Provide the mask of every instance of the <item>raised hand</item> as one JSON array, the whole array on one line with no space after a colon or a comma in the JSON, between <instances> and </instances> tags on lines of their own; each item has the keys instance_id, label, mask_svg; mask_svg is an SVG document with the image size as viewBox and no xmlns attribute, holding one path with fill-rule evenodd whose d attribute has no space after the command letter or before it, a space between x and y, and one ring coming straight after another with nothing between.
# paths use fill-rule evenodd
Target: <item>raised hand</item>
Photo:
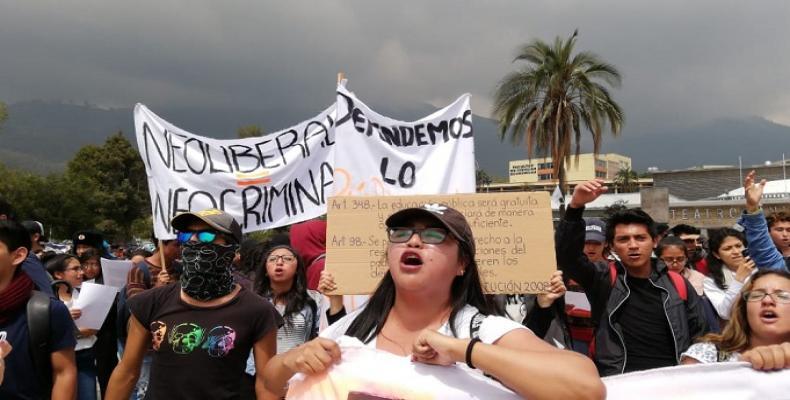
<instances>
[{"instance_id":1,"label":"raised hand","mask_svg":"<svg viewBox=\"0 0 790 400\"><path fill-rule=\"evenodd\" d=\"M326 270L321 270L319 282L317 287L318 291L325 295L330 295L330 293L336 290L337 286L334 280L332 273Z\"/></svg>"},{"instance_id":2,"label":"raised hand","mask_svg":"<svg viewBox=\"0 0 790 400\"><path fill-rule=\"evenodd\" d=\"M602 194L608 190L604 185L604 181L598 178L578 184L574 189L571 201L569 206L573 208L581 208L586 204L592 202Z\"/></svg>"},{"instance_id":3,"label":"raised hand","mask_svg":"<svg viewBox=\"0 0 790 400\"><path fill-rule=\"evenodd\" d=\"M754 261L749 257L744 257L740 262L737 268L735 278L739 282L744 283L746 279L751 275L756 265Z\"/></svg>"},{"instance_id":4,"label":"raised hand","mask_svg":"<svg viewBox=\"0 0 790 400\"><path fill-rule=\"evenodd\" d=\"M763 178L759 183L755 183L756 177L755 179L756 174L755 170L751 170L744 179L743 185L744 189L744 195L746 202L746 207L748 212L753 212L757 210L761 201L765 185L767 181Z\"/></svg>"},{"instance_id":5,"label":"raised hand","mask_svg":"<svg viewBox=\"0 0 790 400\"><path fill-rule=\"evenodd\" d=\"M317 286L318 291L328 297L330 304L329 315L333 316L339 313L344 308L343 297L342 295L334 294L330 294L338 288L334 280L332 273L327 270L322 270L320 276L318 287Z\"/></svg>"},{"instance_id":6,"label":"raised hand","mask_svg":"<svg viewBox=\"0 0 790 400\"><path fill-rule=\"evenodd\" d=\"M71 316L73 320L76 320L80 318L82 314L81 311L82 310L77 308L73 308L69 310Z\"/></svg>"},{"instance_id":7,"label":"raised hand","mask_svg":"<svg viewBox=\"0 0 790 400\"><path fill-rule=\"evenodd\" d=\"M334 340L318 337L303 344L288 352L283 360L283 364L294 373L314 374L322 372L329 368L330 366L339 361L341 356L339 347Z\"/></svg>"},{"instance_id":8,"label":"raised hand","mask_svg":"<svg viewBox=\"0 0 790 400\"><path fill-rule=\"evenodd\" d=\"M550 281L550 286L546 292L537 295L537 302L539 307L544 308L548 308L559 298L563 296L567 290L562 278L562 271L558 270L553 272Z\"/></svg>"}]
</instances>

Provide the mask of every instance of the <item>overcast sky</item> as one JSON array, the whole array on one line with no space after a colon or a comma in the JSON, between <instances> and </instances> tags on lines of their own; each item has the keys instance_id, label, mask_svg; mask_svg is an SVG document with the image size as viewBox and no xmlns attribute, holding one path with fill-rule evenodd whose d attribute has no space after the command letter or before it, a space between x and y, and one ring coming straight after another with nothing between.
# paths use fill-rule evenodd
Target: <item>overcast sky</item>
<instances>
[{"instance_id":1,"label":"overcast sky","mask_svg":"<svg viewBox=\"0 0 790 400\"><path fill-rule=\"evenodd\" d=\"M764 1L697 0L647 1L624 0L466 1L222 1L172 0L117 2L104 0L34 1L0 0L0 99L9 103L34 99L61 100L128 107L139 101L151 105L191 105L229 107L307 106L318 111L332 102L336 73L343 70L349 79L349 88L368 103L393 105L425 101L440 107L464 92L472 93L474 114L490 116L491 96L499 79L518 65L511 63L517 47L534 38L566 37L579 28L578 50L590 50L617 66L623 74L623 87L613 93L627 114L626 134L633 135L677 125L699 124L717 118L757 115L790 125L790 2L786 0Z\"/></svg>"}]
</instances>

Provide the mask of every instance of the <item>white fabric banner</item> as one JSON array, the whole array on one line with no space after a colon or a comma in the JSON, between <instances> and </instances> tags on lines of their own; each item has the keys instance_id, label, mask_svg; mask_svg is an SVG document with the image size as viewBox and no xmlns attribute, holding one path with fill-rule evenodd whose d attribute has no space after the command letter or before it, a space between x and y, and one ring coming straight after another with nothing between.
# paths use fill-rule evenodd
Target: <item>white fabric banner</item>
<instances>
[{"instance_id":1,"label":"white fabric banner","mask_svg":"<svg viewBox=\"0 0 790 400\"><path fill-rule=\"evenodd\" d=\"M723 362L712 364L701 364L662 368L603 378L607 391L607 400L623 400L637 398L641 400L660 399L708 399L713 400L734 399L777 400L790 398L790 369L772 372L755 371L747 362Z\"/></svg>"},{"instance_id":2,"label":"white fabric banner","mask_svg":"<svg viewBox=\"0 0 790 400\"><path fill-rule=\"evenodd\" d=\"M452 104L416 122L402 122L378 115L339 84L337 94L343 106L338 109L333 105L315 117L285 130L253 138L221 140L199 136L180 129L158 116L141 103L134 108L136 137L140 153L146 167L156 236L164 240L176 237L169 222L177 213L212 208L222 209L235 217L246 233L295 223L324 215L329 195L399 195L475 193L475 167L472 118L468 93Z\"/></svg>"},{"instance_id":3,"label":"white fabric banner","mask_svg":"<svg viewBox=\"0 0 790 400\"><path fill-rule=\"evenodd\" d=\"M142 104L137 104L134 111L137 142L147 173L156 236L162 240L176 237L170 225L171 218L181 212L215 208L222 209L234 216L246 232L261 230L299 222L325 214L327 201L332 189L331 151L335 144L333 137L334 105L313 118L288 129L254 138L222 140L207 138L184 131L159 117Z\"/></svg>"},{"instance_id":4,"label":"white fabric banner","mask_svg":"<svg viewBox=\"0 0 790 400\"><path fill-rule=\"evenodd\" d=\"M372 110L342 85L338 85L336 136L338 143L335 149L335 195L415 195L469 193L475 193L475 165L472 117L469 94L463 95L450 105L426 117L414 122L403 122L380 115Z\"/></svg>"},{"instance_id":5,"label":"white fabric banner","mask_svg":"<svg viewBox=\"0 0 790 400\"><path fill-rule=\"evenodd\" d=\"M290 381L287 399L302 400L409 399L515 399L521 398L497 382L484 376L477 370L471 370L461 363L449 367L435 366L410 361L410 357L403 357L363 346L357 339L343 336L338 341L342 353L341 362L333 366L325 373L308 376L298 374ZM790 369L772 372L755 371L746 363L716 363L663 368L604 378L608 400L708 399L713 400L735 399L776 400L790 398Z\"/></svg>"},{"instance_id":6,"label":"white fabric banner","mask_svg":"<svg viewBox=\"0 0 790 400\"><path fill-rule=\"evenodd\" d=\"M450 367L430 365L411 361L409 356L401 357L384 351L366 347L355 338L344 336L337 340L342 354L340 363L333 366L325 373L308 376L297 374L289 383L287 399L302 400L363 400L410 399L504 400L515 400L521 398L494 380L486 377L478 370L472 370L462 363Z\"/></svg>"}]
</instances>

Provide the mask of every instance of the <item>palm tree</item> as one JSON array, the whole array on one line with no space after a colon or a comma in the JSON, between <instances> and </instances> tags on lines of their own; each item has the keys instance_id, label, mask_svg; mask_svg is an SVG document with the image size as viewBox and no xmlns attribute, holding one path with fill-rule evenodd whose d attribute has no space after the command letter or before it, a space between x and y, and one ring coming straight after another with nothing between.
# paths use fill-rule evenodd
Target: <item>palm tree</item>
<instances>
[{"instance_id":1,"label":"palm tree","mask_svg":"<svg viewBox=\"0 0 790 400\"><path fill-rule=\"evenodd\" d=\"M495 95L493 113L495 118L499 120L499 132L501 141L510 133L510 138L514 146L525 141L529 159L535 150L544 155L550 155L553 160L553 176L557 178L563 191L567 193L566 182L566 164L570 163L572 153L578 164L582 127L590 132L593 140L594 154L598 154L601 145L602 135L607 124L614 136L618 136L625 118L620 107L610 96L607 86L620 87L621 77L617 69L590 52L573 52L578 31L574 31L573 35L565 41L557 37L551 46L538 38L522 47L514 60L528 63L522 69L509 74L498 84ZM573 144L574 152L570 152Z\"/></svg>"},{"instance_id":2,"label":"palm tree","mask_svg":"<svg viewBox=\"0 0 790 400\"><path fill-rule=\"evenodd\" d=\"M638 187L638 183L639 177L637 173L630 168L624 167L619 170L616 174L613 180L615 187L620 191L624 193L631 192L635 191Z\"/></svg>"}]
</instances>

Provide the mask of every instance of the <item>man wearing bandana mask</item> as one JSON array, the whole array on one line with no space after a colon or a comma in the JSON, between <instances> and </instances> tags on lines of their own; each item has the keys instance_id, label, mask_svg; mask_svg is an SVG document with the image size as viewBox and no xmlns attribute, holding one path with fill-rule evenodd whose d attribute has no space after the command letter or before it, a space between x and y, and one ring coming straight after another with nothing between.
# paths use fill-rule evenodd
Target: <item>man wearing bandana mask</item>
<instances>
[{"instance_id":1,"label":"man wearing bandana mask","mask_svg":"<svg viewBox=\"0 0 790 400\"><path fill-rule=\"evenodd\" d=\"M128 304L131 312L125 354L113 373L106 399L127 399L136 382L143 356L153 343L155 347L146 398L190 399L199 398L238 398L240 378L244 372L247 355L253 350L256 365L265 366L270 357L276 353L276 333L283 320L269 302L233 281L231 266L242 237L241 227L233 217L221 210L210 209L201 211L178 214L171 222L181 246L182 272L179 285L168 285L148 290L130 299ZM261 379L256 379L256 393L259 399L268 396Z\"/></svg>"}]
</instances>

